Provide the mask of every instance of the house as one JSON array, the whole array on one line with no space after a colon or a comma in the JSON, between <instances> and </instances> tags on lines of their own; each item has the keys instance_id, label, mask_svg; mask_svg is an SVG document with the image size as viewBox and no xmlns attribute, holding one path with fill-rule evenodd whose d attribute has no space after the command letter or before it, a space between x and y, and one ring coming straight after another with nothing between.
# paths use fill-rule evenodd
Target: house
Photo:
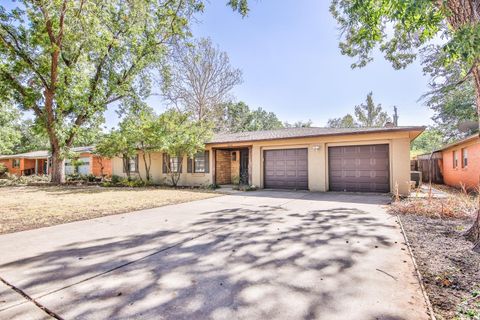
<instances>
[{"instance_id":1,"label":"house","mask_svg":"<svg viewBox=\"0 0 480 320\"><path fill-rule=\"evenodd\" d=\"M158 152L152 154L151 175L154 182L167 183L169 168L179 173L179 185L194 186L214 184L221 185L228 185L238 181L245 184L252 184L260 188L309 190L313 191L392 192L397 189L402 194L408 193L410 185L410 142L418 136L425 127L406 127L362 128L292 128L264 131L217 134L206 143L205 151L198 154L192 159L185 157L170 157ZM129 160L128 170L134 175L145 177L145 168L140 154ZM125 176L122 157L112 159L112 175Z\"/></svg>"},{"instance_id":2,"label":"house","mask_svg":"<svg viewBox=\"0 0 480 320\"><path fill-rule=\"evenodd\" d=\"M41 175L46 174L51 172L50 167L51 167L50 152L46 150L42 150L40 151L36 151L12 155L0 155L0 163L2 163L6 166L9 173L19 176L36 174ZM88 147L76 147L71 149L71 151L77 154L78 158L74 161L67 159L65 162L65 171L67 175L73 173L77 170L79 174L101 176L108 176L112 174L111 160L97 156L93 152L95 148L90 146Z\"/></svg>"},{"instance_id":3,"label":"house","mask_svg":"<svg viewBox=\"0 0 480 320\"><path fill-rule=\"evenodd\" d=\"M479 134L475 134L459 141L449 144L434 153L441 153L442 163L442 172L444 183L449 186L458 187L464 186L468 189L474 189L478 187L480 183L480 139Z\"/></svg>"}]
</instances>

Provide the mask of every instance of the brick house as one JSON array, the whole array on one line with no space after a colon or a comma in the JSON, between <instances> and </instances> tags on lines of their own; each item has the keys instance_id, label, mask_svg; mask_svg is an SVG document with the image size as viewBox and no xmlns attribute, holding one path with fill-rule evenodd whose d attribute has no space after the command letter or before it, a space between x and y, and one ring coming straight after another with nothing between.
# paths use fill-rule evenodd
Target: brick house
<instances>
[{"instance_id":1,"label":"brick house","mask_svg":"<svg viewBox=\"0 0 480 320\"><path fill-rule=\"evenodd\" d=\"M51 172L50 167L50 153L46 150L39 150L41 151L36 151L12 155L0 155L0 163L4 164L10 174L14 174L18 176L35 174L39 175L43 175ZM111 176L112 170L111 160L97 156L93 152L95 148L90 146L88 147L80 147L72 148L71 151L77 154L78 159L75 164L70 160L65 160L65 171L67 175L74 173L77 169L79 174L101 176Z\"/></svg>"},{"instance_id":2,"label":"brick house","mask_svg":"<svg viewBox=\"0 0 480 320\"><path fill-rule=\"evenodd\" d=\"M463 185L468 189L474 189L478 187L480 183L480 139L478 134L476 134L451 144L447 145L436 152L441 152L442 156L442 171L444 182L447 185L459 188Z\"/></svg>"}]
</instances>

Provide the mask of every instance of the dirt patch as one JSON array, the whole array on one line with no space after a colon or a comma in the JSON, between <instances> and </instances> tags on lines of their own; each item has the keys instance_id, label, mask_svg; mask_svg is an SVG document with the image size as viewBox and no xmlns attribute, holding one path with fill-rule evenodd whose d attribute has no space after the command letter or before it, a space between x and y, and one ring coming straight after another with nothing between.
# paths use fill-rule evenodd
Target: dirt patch
<instances>
[{"instance_id":1,"label":"dirt patch","mask_svg":"<svg viewBox=\"0 0 480 320\"><path fill-rule=\"evenodd\" d=\"M472 251L473 244L465 239L463 234L472 223L472 219L438 219L413 215L400 216L424 281L426 289L438 319L480 319L480 261L480 255Z\"/></svg>"},{"instance_id":2,"label":"dirt patch","mask_svg":"<svg viewBox=\"0 0 480 320\"><path fill-rule=\"evenodd\" d=\"M75 221L95 218L103 216L185 202L204 199L217 196L220 194L199 190L187 190L152 188L107 188L95 186L71 187L47 186L43 187L35 186L28 186L24 187L0 187L0 234L38 228Z\"/></svg>"}]
</instances>

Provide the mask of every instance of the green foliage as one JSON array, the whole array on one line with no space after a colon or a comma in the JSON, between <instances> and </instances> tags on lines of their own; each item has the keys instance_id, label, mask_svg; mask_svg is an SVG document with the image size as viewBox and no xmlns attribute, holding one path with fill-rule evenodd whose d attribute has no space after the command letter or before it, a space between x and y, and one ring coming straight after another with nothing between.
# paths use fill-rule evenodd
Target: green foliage
<instances>
[{"instance_id":1,"label":"green foliage","mask_svg":"<svg viewBox=\"0 0 480 320\"><path fill-rule=\"evenodd\" d=\"M384 127L386 123L392 121L387 112L383 111L381 104L375 105L373 98L373 94L371 91L367 96L366 103L355 106L355 118L350 114L340 118L329 119L327 125L328 127L341 128L368 127Z\"/></svg>"},{"instance_id":2,"label":"green foliage","mask_svg":"<svg viewBox=\"0 0 480 320\"><path fill-rule=\"evenodd\" d=\"M8 172L8 168L2 163L0 163L0 177L7 173Z\"/></svg>"},{"instance_id":3,"label":"green foliage","mask_svg":"<svg viewBox=\"0 0 480 320\"><path fill-rule=\"evenodd\" d=\"M439 130L443 135L446 142L457 140L474 133L477 128L473 126L469 130L463 131L458 130L461 124L467 121L474 122L478 122L478 117L475 98L475 87L471 78L465 78L465 72L460 63L453 63L444 67L441 60L444 54L442 50L439 46L430 46L424 49L424 54L428 57L423 61L424 72L430 75L432 79L429 84L430 89L428 93L423 96L426 105L434 111L434 115L432 119L435 121L435 128Z\"/></svg>"},{"instance_id":4,"label":"green foliage","mask_svg":"<svg viewBox=\"0 0 480 320\"><path fill-rule=\"evenodd\" d=\"M236 103L230 103L225 106L223 119L217 123L216 131L237 132L250 131L269 130L283 128L283 124L273 112L268 112L260 108L252 110L243 102Z\"/></svg>"},{"instance_id":5,"label":"green foliage","mask_svg":"<svg viewBox=\"0 0 480 320\"><path fill-rule=\"evenodd\" d=\"M15 152L15 148L20 144L21 138L21 133L19 132L21 117L21 113L17 110L7 101L1 101L4 99L0 99L0 154L11 154Z\"/></svg>"},{"instance_id":6,"label":"green foliage","mask_svg":"<svg viewBox=\"0 0 480 320\"><path fill-rule=\"evenodd\" d=\"M285 122L284 125L285 128L301 128L312 127L313 122L310 120L306 121L297 121L292 124L288 123L290 122Z\"/></svg>"},{"instance_id":7,"label":"green foliage","mask_svg":"<svg viewBox=\"0 0 480 320\"><path fill-rule=\"evenodd\" d=\"M428 128L430 129L425 130L422 134L415 139L411 145L411 150L413 155L425 154L437 150L443 146L444 142L444 138L442 132L437 129L433 128Z\"/></svg>"},{"instance_id":8,"label":"green foliage","mask_svg":"<svg viewBox=\"0 0 480 320\"><path fill-rule=\"evenodd\" d=\"M327 127L336 128L354 128L358 126L355 120L351 114L348 114L343 117L329 119L327 123Z\"/></svg>"},{"instance_id":9,"label":"green foliage","mask_svg":"<svg viewBox=\"0 0 480 320\"><path fill-rule=\"evenodd\" d=\"M211 137L212 130L212 126L209 122L195 121L191 120L191 116L186 113L182 113L175 110L169 110L159 116L156 125L155 134L157 138L156 148L160 151L172 157L183 157L185 156L192 157L200 151L204 150L206 141ZM170 165L167 165L172 185L176 186L180 176L180 172L172 172ZM181 172L181 163L180 170Z\"/></svg>"}]
</instances>

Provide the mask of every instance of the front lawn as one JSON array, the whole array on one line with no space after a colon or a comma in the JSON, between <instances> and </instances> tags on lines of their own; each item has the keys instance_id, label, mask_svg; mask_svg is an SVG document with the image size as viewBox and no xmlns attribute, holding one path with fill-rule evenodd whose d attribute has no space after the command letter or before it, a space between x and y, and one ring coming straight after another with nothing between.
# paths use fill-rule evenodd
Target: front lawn
<instances>
[{"instance_id":1,"label":"front lawn","mask_svg":"<svg viewBox=\"0 0 480 320\"><path fill-rule=\"evenodd\" d=\"M68 187L46 186L38 187L27 186L23 187L0 187L0 234L37 228L75 221L89 219L109 215L197 200L219 196L216 193L198 190L191 190L151 188L107 188L95 186L79 187Z\"/></svg>"},{"instance_id":2,"label":"front lawn","mask_svg":"<svg viewBox=\"0 0 480 320\"><path fill-rule=\"evenodd\" d=\"M467 319L476 320L480 319L480 255L472 250L473 243L465 239L464 234L473 223L478 199L461 192L446 188L442 190L448 194L446 198L411 198L392 203L391 212L399 215L416 260L435 313L438 319Z\"/></svg>"}]
</instances>

